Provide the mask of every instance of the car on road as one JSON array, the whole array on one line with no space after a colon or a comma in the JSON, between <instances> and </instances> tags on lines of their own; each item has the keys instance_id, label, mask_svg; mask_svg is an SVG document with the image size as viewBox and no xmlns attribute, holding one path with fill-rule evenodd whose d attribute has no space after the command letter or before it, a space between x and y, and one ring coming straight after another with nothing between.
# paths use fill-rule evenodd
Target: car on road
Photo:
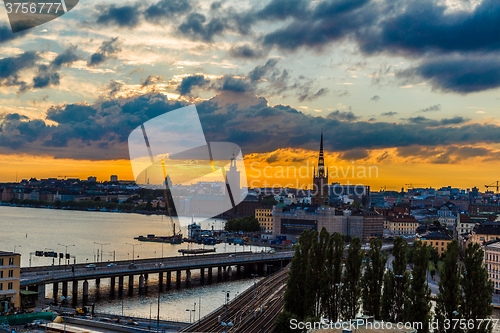
<instances>
[{"instance_id":1,"label":"car on road","mask_svg":"<svg viewBox=\"0 0 500 333\"><path fill-rule=\"evenodd\" d=\"M106 266L108 267L114 267L118 266L114 263L111 263Z\"/></svg>"},{"instance_id":2,"label":"car on road","mask_svg":"<svg viewBox=\"0 0 500 333\"><path fill-rule=\"evenodd\" d=\"M86 268L91 269L96 269L96 265L94 264L89 264L85 266Z\"/></svg>"},{"instance_id":3,"label":"car on road","mask_svg":"<svg viewBox=\"0 0 500 333\"><path fill-rule=\"evenodd\" d=\"M126 322L127 326L128 325L138 326L139 324L136 322L130 319L129 318Z\"/></svg>"},{"instance_id":4,"label":"car on road","mask_svg":"<svg viewBox=\"0 0 500 333\"><path fill-rule=\"evenodd\" d=\"M128 265L128 268L131 269L137 269L138 268L136 264L134 263L132 263Z\"/></svg>"}]
</instances>

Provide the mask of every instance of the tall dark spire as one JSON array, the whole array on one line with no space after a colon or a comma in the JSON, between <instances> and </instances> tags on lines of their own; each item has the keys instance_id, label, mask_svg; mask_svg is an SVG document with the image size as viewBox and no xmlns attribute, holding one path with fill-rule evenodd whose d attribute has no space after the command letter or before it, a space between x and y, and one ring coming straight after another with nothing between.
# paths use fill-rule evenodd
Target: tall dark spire
<instances>
[{"instance_id":1,"label":"tall dark spire","mask_svg":"<svg viewBox=\"0 0 500 333\"><path fill-rule=\"evenodd\" d=\"M324 178L325 176L324 156L323 149L323 130L322 128L321 133L320 148L318 164L318 170L317 177L320 178Z\"/></svg>"}]
</instances>

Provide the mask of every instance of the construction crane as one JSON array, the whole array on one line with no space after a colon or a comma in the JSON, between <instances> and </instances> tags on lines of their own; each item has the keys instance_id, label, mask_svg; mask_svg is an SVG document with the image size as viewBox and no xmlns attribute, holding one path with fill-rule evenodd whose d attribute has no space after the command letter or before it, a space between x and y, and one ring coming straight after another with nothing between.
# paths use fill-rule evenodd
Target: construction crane
<instances>
[{"instance_id":1,"label":"construction crane","mask_svg":"<svg viewBox=\"0 0 500 333\"><path fill-rule=\"evenodd\" d=\"M500 181L497 181L489 185L485 185L485 186L487 189L490 188L496 188L496 192L498 193L500 188Z\"/></svg>"},{"instance_id":2,"label":"construction crane","mask_svg":"<svg viewBox=\"0 0 500 333\"><path fill-rule=\"evenodd\" d=\"M76 176L56 176L59 178L60 177L65 179L70 178L76 178Z\"/></svg>"},{"instance_id":3,"label":"construction crane","mask_svg":"<svg viewBox=\"0 0 500 333\"><path fill-rule=\"evenodd\" d=\"M417 186L425 186L425 184L417 184L409 183L404 185L407 186L408 189L414 189L416 185Z\"/></svg>"}]
</instances>

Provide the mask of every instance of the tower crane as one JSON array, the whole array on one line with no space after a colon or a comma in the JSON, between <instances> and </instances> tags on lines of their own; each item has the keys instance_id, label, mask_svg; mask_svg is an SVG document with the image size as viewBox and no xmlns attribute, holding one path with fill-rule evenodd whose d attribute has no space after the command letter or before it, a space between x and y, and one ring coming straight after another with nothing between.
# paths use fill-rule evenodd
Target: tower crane
<instances>
[{"instance_id":1,"label":"tower crane","mask_svg":"<svg viewBox=\"0 0 500 333\"><path fill-rule=\"evenodd\" d=\"M497 181L489 185L485 185L485 186L487 189L490 188L496 188L496 192L498 193L500 188L500 181Z\"/></svg>"}]
</instances>

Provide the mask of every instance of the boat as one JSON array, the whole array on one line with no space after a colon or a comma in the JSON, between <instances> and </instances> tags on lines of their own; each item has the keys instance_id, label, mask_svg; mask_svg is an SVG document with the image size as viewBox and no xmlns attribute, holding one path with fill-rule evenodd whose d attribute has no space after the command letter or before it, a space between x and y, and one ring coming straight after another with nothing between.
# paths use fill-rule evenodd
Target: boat
<instances>
[{"instance_id":1,"label":"boat","mask_svg":"<svg viewBox=\"0 0 500 333\"><path fill-rule=\"evenodd\" d=\"M153 234L151 234L146 236L140 236L133 238L139 241L146 242L153 242L164 243L175 244L179 244L183 243L182 234L179 234L175 236L156 236Z\"/></svg>"}]
</instances>

